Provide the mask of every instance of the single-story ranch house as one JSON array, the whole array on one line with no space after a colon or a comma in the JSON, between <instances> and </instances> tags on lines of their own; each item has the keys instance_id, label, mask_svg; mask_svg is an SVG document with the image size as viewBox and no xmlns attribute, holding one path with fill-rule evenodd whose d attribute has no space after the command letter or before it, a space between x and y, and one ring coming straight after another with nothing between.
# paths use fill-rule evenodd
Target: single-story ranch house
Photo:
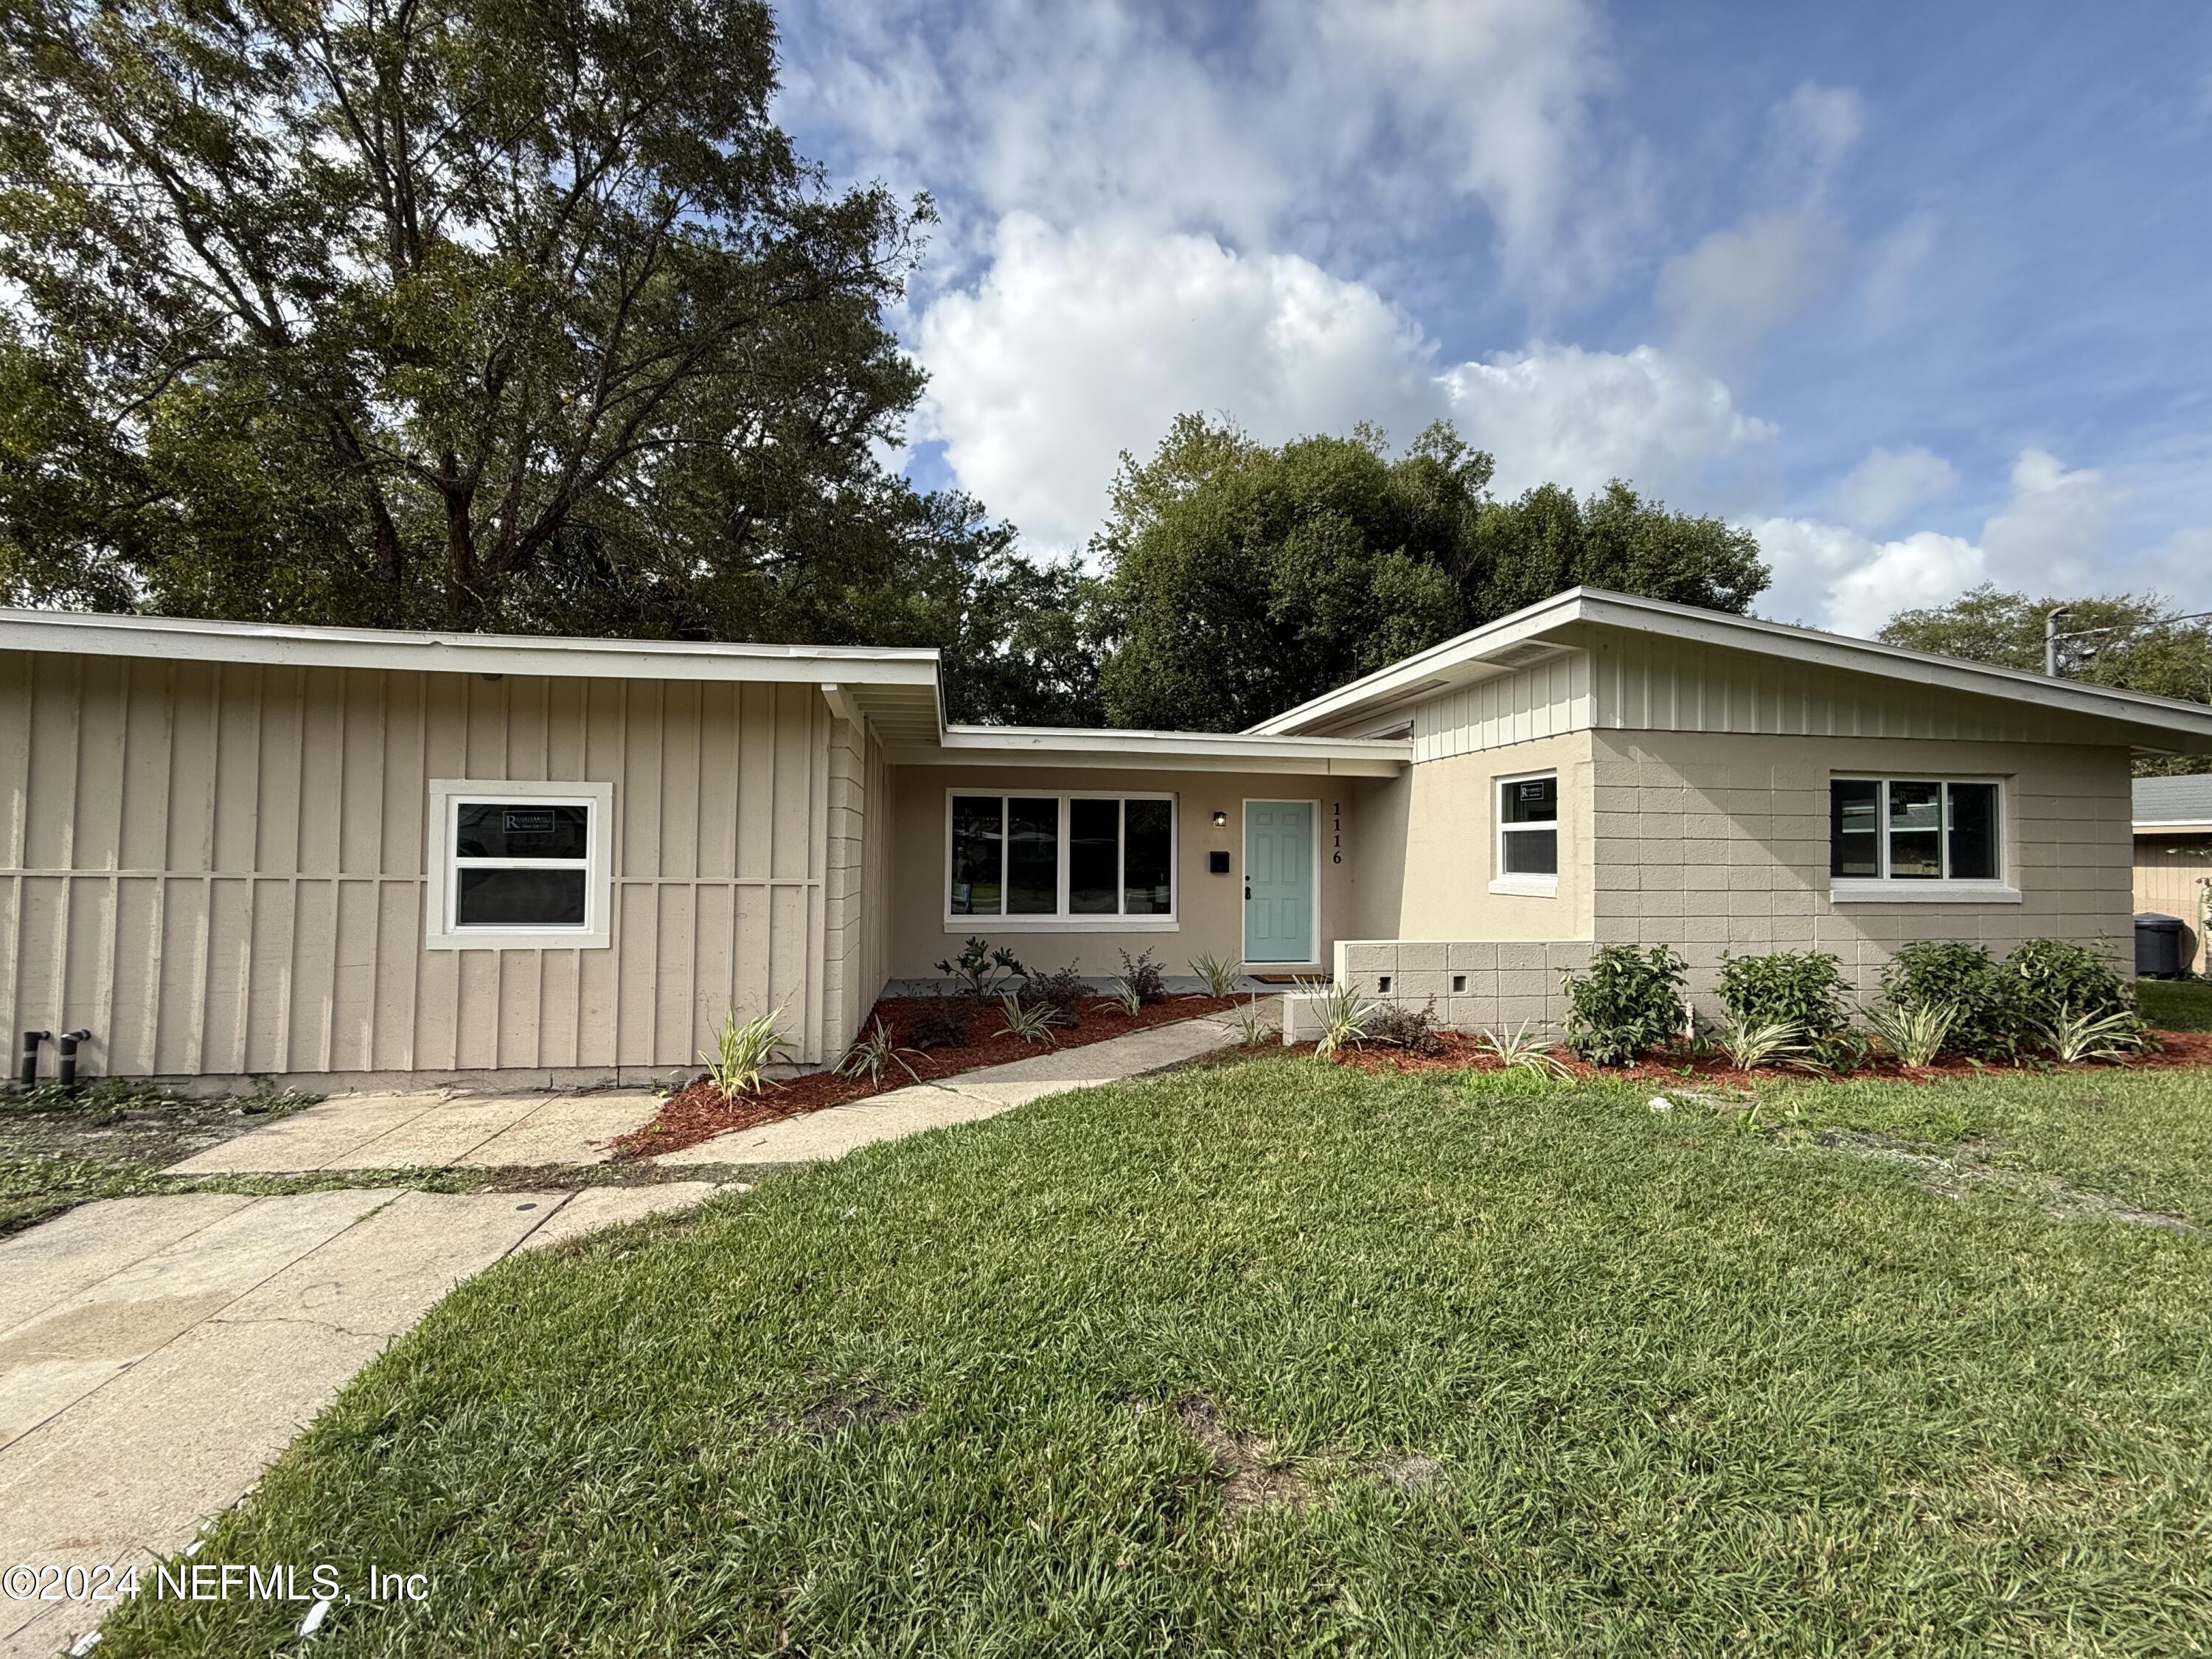
<instances>
[{"instance_id":1,"label":"single-story ranch house","mask_svg":"<svg viewBox=\"0 0 2212 1659\"><path fill-rule=\"evenodd\" d=\"M2212 709L1582 588L1458 637L1238 734L948 726L932 651L396 634L113 616L0 612L0 766L10 801L0 917L0 998L17 1030L81 1031L87 1072L227 1082L257 1074L341 1088L404 1080L563 1084L689 1073L727 1012L781 1008L805 1062L833 1061L887 982L929 979L969 934L1011 945L1034 968L1111 973L1120 950L1155 951L1172 971L1206 952L1279 975L1329 973L1470 1027L1558 1016L1559 974L1608 940L1674 945L1706 983L1725 952L1819 946L1869 987L1892 948L1914 938L2126 939L2131 906L2130 757L2212 750Z\"/></svg>"}]
</instances>

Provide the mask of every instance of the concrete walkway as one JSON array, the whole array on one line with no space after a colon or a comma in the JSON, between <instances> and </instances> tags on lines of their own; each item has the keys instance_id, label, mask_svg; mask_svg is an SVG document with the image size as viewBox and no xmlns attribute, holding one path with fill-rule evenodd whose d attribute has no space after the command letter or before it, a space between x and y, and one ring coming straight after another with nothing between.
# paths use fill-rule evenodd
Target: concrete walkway
<instances>
[{"instance_id":1,"label":"concrete walkway","mask_svg":"<svg viewBox=\"0 0 2212 1659\"><path fill-rule=\"evenodd\" d=\"M653 1159L662 1166L803 1163L836 1158L863 1146L940 1127L988 1118L1047 1095L1112 1083L1188 1061L1240 1041L1241 1028L1237 1017L1226 1014L1159 1025L1079 1048L1048 1050L1030 1058L890 1091L865 1099L750 1129L729 1132L690 1148Z\"/></svg>"},{"instance_id":2,"label":"concrete walkway","mask_svg":"<svg viewBox=\"0 0 2212 1659\"><path fill-rule=\"evenodd\" d=\"M501 1096L434 1093L333 1097L170 1166L166 1173L185 1175L460 1167L533 1167L600 1163L610 1155L610 1142L648 1121L660 1105L660 1096L640 1090L608 1090L584 1093Z\"/></svg>"},{"instance_id":3,"label":"concrete walkway","mask_svg":"<svg viewBox=\"0 0 2212 1659\"><path fill-rule=\"evenodd\" d=\"M146 1565L185 1544L201 1521L234 1503L343 1383L454 1285L514 1250L540 1248L605 1225L700 1201L717 1188L704 1181L566 1192L459 1194L356 1189L268 1198L202 1193L92 1202L0 1243L0 1565ZM105 1605L0 1599L0 1656L50 1656L100 1620Z\"/></svg>"}]
</instances>

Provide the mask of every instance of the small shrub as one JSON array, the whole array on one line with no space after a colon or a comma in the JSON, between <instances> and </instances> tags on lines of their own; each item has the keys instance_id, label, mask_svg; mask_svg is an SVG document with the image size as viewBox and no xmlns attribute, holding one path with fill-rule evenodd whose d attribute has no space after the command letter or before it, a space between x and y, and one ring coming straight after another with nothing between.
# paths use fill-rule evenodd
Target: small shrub
<instances>
[{"instance_id":1,"label":"small shrub","mask_svg":"<svg viewBox=\"0 0 2212 1659\"><path fill-rule=\"evenodd\" d=\"M1434 1000L1431 997L1425 1006L1417 1009L1407 1004L1378 1004L1372 1006L1364 1020L1363 1040L1423 1054L1437 1052L1443 1046L1435 1031Z\"/></svg>"},{"instance_id":2,"label":"small shrub","mask_svg":"<svg viewBox=\"0 0 2212 1659\"><path fill-rule=\"evenodd\" d=\"M1025 1005L1017 994L1008 994L1000 999L1004 1022L998 1035L1012 1036L1033 1044L1056 1045L1058 1040L1054 1029L1055 1023L1051 1010L1042 1006Z\"/></svg>"},{"instance_id":3,"label":"small shrub","mask_svg":"<svg viewBox=\"0 0 2212 1659\"><path fill-rule=\"evenodd\" d=\"M2122 1009L2099 1013L2070 1009L2063 1009L2047 1023L2038 1023L2038 1034L2056 1059L2067 1062L2094 1060L2120 1061L2142 1052L2148 1040L2147 1027L2131 1011Z\"/></svg>"},{"instance_id":4,"label":"small shrub","mask_svg":"<svg viewBox=\"0 0 2212 1659\"><path fill-rule=\"evenodd\" d=\"M1865 1067L1874 1056L1876 1048L1867 1033L1848 1027L1813 1040L1802 1064L1808 1069L1837 1076L1847 1076Z\"/></svg>"},{"instance_id":5,"label":"small shrub","mask_svg":"<svg viewBox=\"0 0 2212 1659\"><path fill-rule=\"evenodd\" d=\"M1167 996L1162 966L1148 950L1133 959L1125 950L1120 952L1122 967L1122 982L1135 991L1141 1002L1148 1004L1165 1000Z\"/></svg>"},{"instance_id":6,"label":"small shrub","mask_svg":"<svg viewBox=\"0 0 2212 1659\"><path fill-rule=\"evenodd\" d=\"M1903 1065L1911 1067L1927 1067L1944 1051L1952 1034L1958 1012L1953 1005L1938 1001L1912 1004L1878 1004L1866 1011L1867 1023L1883 1048Z\"/></svg>"},{"instance_id":7,"label":"small shrub","mask_svg":"<svg viewBox=\"0 0 2212 1659\"><path fill-rule=\"evenodd\" d=\"M1140 1012L1144 1005L1139 992L1125 980L1116 978L1109 994L1123 1014L1131 1018L1136 1018Z\"/></svg>"},{"instance_id":8,"label":"small shrub","mask_svg":"<svg viewBox=\"0 0 2212 1659\"><path fill-rule=\"evenodd\" d=\"M1260 1047L1277 1034L1261 1010L1259 999L1255 996L1246 1003L1238 1014L1237 1024L1240 1047L1247 1048Z\"/></svg>"},{"instance_id":9,"label":"small shrub","mask_svg":"<svg viewBox=\"0 0 2212 1659\"><path fill-rule=\"evenodd\" d=\"M1563 974L1569 1006L1565 1046L1580 1058L1600 1066L1631 1064L1644 1053L1668 1042L1682 1032L1686 1019L1682 993L1684 963L1663 945L1644 950L1618 945L1602 947L1594 954L1586 972Z\"/></svg>"},{"instance_id":10,"label":"small shrub","mask_svg":"<svg viewBox=\"0 0 2212 1659\"><path fill-rule=\"evenodd\" d=\"M1074 964L1051 974L1030 976L1019 992L1024 1003L1044 1008L1056 1024L1073 1024L1079 1020L1082 1003L1093 994L1090 988L1083 981Z\"/></svg>"},{"instance_id":11,"label":"small shrub","mask_svg":"<svg viewBox=\"0 0 2212 1659\"><path fill-rule=\"evenodd\" d=\"M971 1037L973 1012L966 1003L942 994L924 1000L907 1021L906 1036L909 1044L919 1052L938 1048L959 1048L968 1046Z\"/></svg>"},{"instance_id":12,"label":"small shrub","mask_svg":"<svg viewBox=\"0 0 2212 1659\"><path fill-rule=\"evenodd\" d=\"M778 1030L784 1011L779 1007L740 1024L732 1004L718 1034L714 1053L701 1056L707 1061L711 1079L726 1096L732 1097L754 1091L762 1087L765 1066L787 1058L793 1047Z\"/></svg>"},{"instance_id":13,"label":"small shrub","mask_svg":"<svg viewBox=\"0 0 2212 1659\"><path fill-rule=\"evenodd\" d=\"M1717 988L1722 1002L1740 1029L1785 1024L1797 1027L1808 1042L1842 1030L1848 1024L1845 984L1838 957L1826 953L1782 951L1766 955L1724 958Z\"/></svg>"},{"instance_id":14,"label":"small shrub","mask_svg":"<svg viewBox=\"0 0 2212 1659\"><path fill-rule=\"evenodd\" d=\"M920 1082L919 1076L903 1056L921 1052L916 1048L898 1046L879 1016L865 1034L855 1041L836 1068L837 1075L856 1079L865 1077L872 1085L879 1085L887 1069L895 1063L914 1081Z\"/></svg>"},{"instance_id":15,"label":"small shrub","mask_svg":"<svg viewBox=\"0 0 2212 1659\"><path fill-rule=\"evenodd\" d=\"M1234 995L1240 974L1238 968L1207 953L1188 963L1191 972L1205 982L1207 995L1216 999L1226 999Z\"/></svg>"},{"instance_id":16,"label":"small shrub","mask_svg":"<svg viewBox=\"0 0 2212 1659\"><path fill-rule=\"evenodd\" d=\"M1791 1020L1751 1021L1731 1012L1717 1030L1716 1039L1736 1069L1747 1072L1761 1066L1805 1060L1811 1053L1811 1040L1804 1027Z\"/></svg>"},{"instance_id":17,"label":"small shrub","mask_svg":"<svg viewBox=\"0 0 2212 1659\"><path fill-rule=\"evenodd\" d=\"M2004 966L2020 978L2019 1002L2026 1018L2045 1025L2066 1011L2093 1017L2134 1012L2133 987L2121 976L2105 951L2070 941L2050 939L2024 940L2006 959Z\"/></svg>"},{"instance_id":18,"label":"small shrub","mask_svg":"<svg viewBox=\"0 0 2212 1659\"><path fill-rule=\"evenodd\" d=\"M1008 979L1028 980L1028 972L1007 946L991 948L982 938L970 936L965 942L962 952L956 959L940 959L933 964L940 973L963 981L966 994L981 1006L1004 995Z\"/></svg>"},{"instance_id":19,"label":"small shrub","mask_svg":"<svg viewBox=\"0 0 2212 1659\"><path fill-rule=\"evenodd\" d=\"M1478 1045L1498 1059L1508 1071L1525 1071L1541 1077L1561 1080L1569 1075L1568 1068L1551 1052L1551 1043L1539 1033L1532 1031L1532 1023L1524 1021L1509 1033L1489 1030L1482 1030L1477 1038Z\"/></svg>"},{"instance_id":20,"label":"small shrub","mask_svg":"<svg viewBox=\"0 0 2212 1659\"><path fill-rule=\"evenodd\" d=\"M1316 1011L1322 1030L1316 1048L1316 1058L1331 1059L1344 1047L1361 1041L1366 1034L1366 1021L1375 1011L1375 1005L1362 1000L1351 986L1316 981L1301 983L1299 989L1319 999Z\"/></svg>"},{"instance_id":21,"label":"small shrub","mask_svg":"<svg viewBox=\"0 0 2212 1659\"><path fill-rule=\"evenodd\" d=\"M1986 1061L2008 1061L2016 1058L2025 1030L2021 991L2025 980L1993 960L1980 945L1951 940L1921 940L1903 945L1883 969L1881 985L1888 1002L1899 1011L1938 1006L1949 1009L1950 1018L1942 1052Z\"/></svg>"}]
</instances>

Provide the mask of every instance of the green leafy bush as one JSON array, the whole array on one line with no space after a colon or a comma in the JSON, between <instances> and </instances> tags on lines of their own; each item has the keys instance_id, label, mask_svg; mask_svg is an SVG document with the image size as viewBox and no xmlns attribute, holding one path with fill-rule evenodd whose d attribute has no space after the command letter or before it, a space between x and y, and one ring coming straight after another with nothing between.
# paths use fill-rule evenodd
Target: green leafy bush
<instances>
[{"instance_id":1,"label":"green leafy bush","mask_svg":"<svg viewBox=\"0 0 2212 1659\"><path fill-rule=\"evenodd\" d=\"M940 973L963 980L967 994L980 1005L1000 999L1009 988L1006 981L1011 979L1028 980L1028 971L1007 946L991 948L984 939L972 936L967 939L957 959L940 959L933 964Z\"/></svg>"},{"instance_id":2,"label":"green leafy bush","mask_svg":"<svg viewBox=\"0 0 2212 1659\"><path fill-rule=\"evenodd\" d=\"M1901 946L1881 971L1881 988L1889 1002L1901 1011L1948 1006L1951 1015L1941 1052L1986 1061L2009 1061L2016 1058L2026 1030L2020 975L2010 972L1978 944L1949 940L1921 940Z\"/></svg>"},{"instance_id":3,"label":"green leafy bush","mask_svg":"<svg viewBox=\"0 0 2212 1659\"><path fill-rule=\"evenodd\" d=\"M1795 1025L1807 1039L1818 1039L1844 1030L1848 1024L1847 988L1836 956L1814 951L1780 951L1766 955L1724 958L1717 986L1721 1000L1738 1029L1750 1030L1775 1025Z\"/></svg>"},{"instance_id":4,"label":"green leafy bush","mask_svg":"<svg viewBox=\"0 0 2212 1659\"><path fill-rule=\"evenodd\" d=\"M1565 1046L1576 1055L1595 1065L1626 1065L1680 1036L1686 1021L1682 994L1684 963L1664 945L1644 950L1615 944L1595 951L1585 973L1565 972L1563 977L1569 1006Z\"/></svg>"},{"instance_id":5,"label":"green leafy bush","mask_svg":"<svg viewBox=\"0 0 2212 1659\"><path fill-rule=\"evenodd\" d=\"M1133 958L1125 950L1120 952L1123 970L1121 979L1123 985L1136 994L1140 1002L1148 1004L1165 1000L1167 996L1163 968L1148 950Z\"/></svg>"},{"instance_id":6,"label":"green leafy bush","mask_svg":"<svg viewBox=\"0 0 2212 1659\"><path fill-rule=\"evenodd\" d=\"M2047 1023L2066 1011L2094 1018L2134 1011L2133 986L2119 975L2108 955L2094 947L2061 939L2035 939L2023 942L2007 957L2005 965L2023 981L2020 994L2024 1012L2032 1019Z\"/></svg>"}]
</instances>

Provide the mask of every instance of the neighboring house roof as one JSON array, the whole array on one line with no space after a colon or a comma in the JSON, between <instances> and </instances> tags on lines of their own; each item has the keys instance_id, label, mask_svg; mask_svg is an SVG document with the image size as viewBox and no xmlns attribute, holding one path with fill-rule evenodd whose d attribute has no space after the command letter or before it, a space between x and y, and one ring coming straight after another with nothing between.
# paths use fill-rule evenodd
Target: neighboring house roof
<instances>
[{"instance_id":1,"label":"neighboring house roof","mask_svg":"<svg viewBox=\"0 0 2212 1659\"><path fill-rule=\"evenodd\" d=\"M2198 830L2212 832L2212 774L2191 775L2139 778L2133 781L2133 818L2137 832Z\"/></svg>"},{"instance_id":2,"label":"neighboring house roof","mask_svg":"<svg viewBox=\"0 0 2212 1659\"><path fill-rule=\"evenodd\" d=\"M1595 626L1881 678L1949 692L2017 702L2114 721L2212 748L2212 709L2202 705L1947 657L1766 621L1589 587L1577 587L1431 647L1248 728L1253 735L1312 734L1379 720L1405 705L1555 657Z\"/></svg>"}]
</instances>

